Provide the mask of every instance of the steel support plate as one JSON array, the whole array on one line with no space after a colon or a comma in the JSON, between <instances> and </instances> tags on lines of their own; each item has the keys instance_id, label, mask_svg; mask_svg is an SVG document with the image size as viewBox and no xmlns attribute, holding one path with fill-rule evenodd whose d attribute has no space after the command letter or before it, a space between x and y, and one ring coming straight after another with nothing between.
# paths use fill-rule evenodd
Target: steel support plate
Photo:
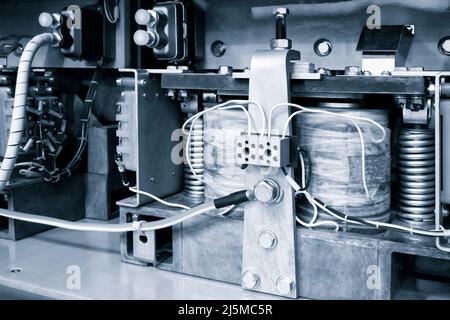
<instances>
[{"instance_id":1,"label":"steel support plate","mask_svg":"<svg viewBox=\"0 0 450 320\"><path fill-rule=\"evenodd\" d=\"M297 297L296 265L295 208L295 195L280 169L273 169L269 172L264 168L249 165L247 169L247 186L252 186L263 179L268 178L275 180L281 187L284 195L280 202L273 204L265 204L258 202L249 203L245 209L243 249L243 288L294 298ZM298 51L284 50L275 50L271 51L259 51L252 57L249 92L249 99L261 104L267 116L275 104L290 102L290 96L289 65L291 60L299 59L300 55ZM285 107L274 113L273 122L274 132L281 130L289 115L289 108ZM265 249L259 245L259 239L263 231L269 232L276 237L276 245L271 249ZM254 105L249 105L249 111L256 124L256 130L261 129L262 121L259 109ZM248 285L248 275L255 280L253 287Z\"/></svg>"}]
</instances>

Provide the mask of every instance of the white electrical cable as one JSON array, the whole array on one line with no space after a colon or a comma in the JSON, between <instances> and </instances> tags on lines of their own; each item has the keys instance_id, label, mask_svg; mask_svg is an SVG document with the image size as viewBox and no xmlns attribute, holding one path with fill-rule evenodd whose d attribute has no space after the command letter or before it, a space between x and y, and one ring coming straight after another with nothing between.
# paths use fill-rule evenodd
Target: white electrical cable
<instances>
[{"instance_id":1,"label":"white electrical cable","mask_svg":"<svg viewBox=\"0 0 450 320\"><path fill-rule=\"evenodd\" d=\"M403 226L387 223L369 220L365 220L363 221L372 225L378 229L380 227L385 227L402 231L413 234L436 237L450 237L450 231L442 228L438 231L434 230L434 231L421 230L410 227ZM296 194L304 194L310 204L314 207L314 205L320 208L330 215L342 221L358 225L361 225L361 223L350 219L341 217L333 212L316 200L306 191L300 191L300 186L293 179L288 176L285 176L287 181L296 192ZM313 219L311 221L310 223L306 223L297 218L297 221L302 225L306 227L313 227L317 226L321 223L326 224L334 223L337 225L334 221L327 221L319 222L315 223ZM302 167L302 174L304 174L304 167Z\"/></svg>"},{"instance_id":2,"label":"white electrical cable","mask_svg":"<svg viewBox=\"0 0 450 320\"><path fill-rule=\"evenodd\" d=\"M300 158L301 167L302 183L302 187L300 187L294 179L287 175L285 176L288 182L291 186L296 192L295 195L303 194L311 205L314 213L313 216L309 222L303 222L296 214L296 221L301 225L308 228L312 228L320 226L327 225L335 227L335 231L339 231L339 225L334 221L329 220L316 222L318 215L318 209L316 204L313 198L306 190L302 191L300 190L305 188L306 184L305 176L306 174L305 165L303 157L300 152L299 156Z\"/></svg>"},{"instance_id":3,"label":"white electrical cable","mask_svg":"<svg viewBox=\"0 0 450 320\"><path fill-rule=\"evenodd\" d=\"M15 167L16 161L19 154L21 141L25 127L26 119L26 106L28 97L29 85L29 78L31 70L31 66L35 55L40 48L45 45L52 44L55 40L54 36L50 33L43 33L32 38L27 44L21 56L18 68L15 92L14 104L12 113L12 117L9 136L6 150L0 169L0 191L4 190Z\"/></svg>"},{"instance_id":4,"label":"white electrical cable","mask_svg":"<svg viewBox=\"0 0 450 320\"><path fill-rule=\"evenodd\" d=\"M148 231L157 230L173 226L182 222L209 211L216 209L213 202L205 203L184 212L171 217L152 222L136 221L131 223L111 224L90 223L82 222L72 222L54 218L16 212L12 212L4 209L0 209L0 216L7 218L33 223L46 225L74 231L94 232L118 233L140 231Z\"/></svg>"},{"instance_id":5,"label":"white electrical cable","mask_svg":"<svg viewBox=\"0 0 450 320\"><path fill-rule=\"evenodd\" d=\"M139 190L138 190L134 187L130 187L129 190L135 193L143 195L149 197L154 200L164 205L171 207L179 208L182 209L189 210L192 208L190 207L182 204L169 202L162 199L153 194ZM216 214L219 215L224 215L231 211L231 210L235 208L234 204L233 206L230 207Z\"/></svg>"},{"instance_id":6,"label":"white electrical cable","mask_svg":"<svg viewBox=\"0 0 450 320\"><path fill-rule=\"evenodd\" d=\"M107 0L103 0L105 1L103 3L105 16L110 23L113 24L117 23L120 17L120 11L118 5L118 0L116 1L115 2L113 15L111 14L108 2Z\"/></svg>"},{"instance_id":7,"label":"white electrical cable","mask_svg":"<svg viewBox=\"0 0 450 320\"><path fill-rule=\"evenodd\" d=\"M289 103L282 103L277 105L272 108L269 114L268 123L268 134L270 138L272 124L271 123L273 112L277 109L281 107L291 107L296 108L302 110L306 112L327 114L332 116L341 118L345 119L349 119L358 120L371 123L379 128L382 133L382 138L373 141L376 143L380 143L384 141L386 137L386 131L382 125L375 121L371 119L363 117L349 115L341 114L324 110L306 108L297 104Z\"/></svg>"},{"instance_id":8,"label":"white electrical cable","mask_svg":"<svg viewBox=\"0 0 450 320\"><path fill-rule=\"evenodd\" d=\"M191 116L190 118L186 120L182 127L182 132L187 135L186 142L186 149L185 151L186 155L189 155L190 149L190 142L192 133L195 123L195 121L206 113L219 109L219 110L238 109L243 110L247 117L248 123L248 134L250 137L252 130L252 119L247 109L244 108L243 105L253 104L257 106L260 112L262 120L261 136L263 136L265 132L266 128L266 116L264 110L261 105L254 101L246 100L231 100L224 103L220 104ZM204 183L203 179L200 178L196 173L193 167L189 156L186 156L186 161L194 177L199 181ZM186 130L186 126L191 122L191 125L189 131Z\"/></svg>"},{"instance_id":9,"label":"white electrical cable","mask_svg":"<svg viewBox=\"0 0 450 320\"><path fill-rule=\"evenodd\" d=\"M383 134L383 138L379 140L375 140L374 143L379 143L383 142L386 136L386 131L380 124L375 121L371 119L362 117L347 115L331 112L324 110L319 110L306 108L302 106L295 104L287 103L276 105L271 111L269 115L268 134L270 137L272 115L274 110L280 107L285 106L289 106L300 109L300 111L295 112L289 116L284 126L283 133L283 139L286 136L290 121L296 116L300 114L305 112L326 114L330 115L334 117L343 118L352 122L358 132L360 138L361 144L361 165L362 181L364 190L367 198L372 202L372 197L369 191L367 183L366 172L365 147L364 137L361 129L359 125L354 121L356 120L365 121L373 124L380 128Z\"/></svg>"},{"instance_id":10,"label":"white electrical cable","mask_svg":"<svg viewBox=\"0 0 450 320\"><path fill-rule=\"evenodd\" d=\"M134 187L130 187L129 190L135 193L147 196L160 203L167 206L172 207L188 210L191 209L191 208L182 204L174 203L169 202L162 199L150 193L139 190L138 190Z\"/></svg>"}]
</instances>

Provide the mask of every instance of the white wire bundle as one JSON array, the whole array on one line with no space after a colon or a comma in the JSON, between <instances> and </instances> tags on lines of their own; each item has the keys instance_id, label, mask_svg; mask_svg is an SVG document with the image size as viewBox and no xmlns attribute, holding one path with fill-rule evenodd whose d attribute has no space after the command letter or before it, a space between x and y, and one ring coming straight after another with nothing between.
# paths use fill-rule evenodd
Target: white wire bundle
<instances>
[{"instance_id":1,"label":"white wire bundle","mask_svg":"<svg viewBox=\"0 0 450 320\"><path fill-rule=\"evenodd\" d=\"M277 109L281 107L291 107L295 108L300 109L300 111L294 112L287 120L284 126L283 133L283 137L285 137L287 132L288 127L292 119L296 116L300 114L305 112L325 114L335 117L349 120L355 127L358 132L360 138L361 144L361 165L362 181L364 189L366 196L370 201L371 195L368 189L366 177L365 145L364 138L362 131L360 127L355 121L356 120L368 122L374 125L380 129L382 136L380 139L375 139L373 143L380 143L384 141L386 137L386 131L383 126L371 119L363 117L341 114L324 110L312 109L301 106L296 104L290 103L283 103L277 105L272 108L269 115L268 128L268 134L270 137L271 127L271 123L273 112Z\"/></svg>"},{"instance_id":2,"label":"white wire bundle","mask_svg":"<svg viewBox=\"0 0 450 320\"><path fill-rule=\"evenodd\" d=\"M82 222L73 222L49 217L39 216L17 212L12 212L4 209L0 209L0 216L7 218L14 219L22 221L51 226L74 231L93 232L120 233L138 231L148 231L157 230L170 227L214 209L215 209L214 202L208 202L188 210L180 214L161 220L150 222L141 221L129 223L113 224L90 223Z\"/></svg>"},{"instance_id":3,"label":"white wire bundle","mask_svg":"<svg viewBox=\"0 0 450 320\"><path fill-rule=\"evenodd\" d=\"M12 117L9 136L7 146L0 170L0 191L5 188L15 167L16 161L19 154L20 146L21 141L25 127L26 119L26 106L28 97L29 85L29 77L30 75L32 62L36 53L42 46L50 44L54 42L54 36L50 33L43 33L32 38L27 44L21 56L18 68L15 92L14 104L12 113Z\"/></svg>"}]
</instances>

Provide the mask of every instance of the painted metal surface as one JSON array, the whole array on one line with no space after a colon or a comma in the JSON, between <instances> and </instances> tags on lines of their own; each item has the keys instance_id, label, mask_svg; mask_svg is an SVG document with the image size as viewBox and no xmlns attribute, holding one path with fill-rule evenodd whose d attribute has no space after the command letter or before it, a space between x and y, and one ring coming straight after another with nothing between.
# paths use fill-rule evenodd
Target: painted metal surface
<instances>
[{"instance_id":1,"label":"painted metal surface","mask_svg":"<svg viewBox=\"0 0 450 320\"><path fill-rule=\"evenodd\" d=\"M30 238L16 242L0 240L0 286L9 287L36 295L57 299L214 299L271 299L276 298L267 295L243 291L240 287L215 281L206 280L147 267L132 265L121 262L119 250L119 235L92 233L84 233L54 229ZM70 276L74 274L69 271L79 268L81 289L72 289L67 285L71 280ZM12 273L13 268L19 268L22 272Z\"/></svg>"}]
</instances>

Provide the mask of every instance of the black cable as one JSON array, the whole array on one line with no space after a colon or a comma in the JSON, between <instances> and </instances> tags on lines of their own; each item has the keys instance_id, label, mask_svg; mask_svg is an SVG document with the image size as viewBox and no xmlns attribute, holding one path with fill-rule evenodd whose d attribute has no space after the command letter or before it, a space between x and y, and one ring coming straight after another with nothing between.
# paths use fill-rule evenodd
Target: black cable
<instances>
[{"instance_id":1,"label":"black cable","mask_svg":"<svg viewBox=\"0 0 450 320\"><path fill-rule=\"evenodd\" d=\"M303 149L299 149L299 154L301 153L306 155L308 161L309 169L307 170L308 174L306 179L305 180L305 185L304 187L300 184L297 182L298 186L301 188L295 191L305 191L309 188L311 181L312 176L311 169L312 164L311 159L309 152ZM286 168L281 168L281 169L285 176L289 176L288 175ZM305 168L305 173L306 171L306 166ZM300 166L301 168L301 164L300 162Z\"/></svg>"},{"instance_id":2,"label":"black cable","mask_svg":"<svg viewBox=\"0 0 450 320\"><path fill-rule=\"evenodd\" d=\"M216 208L218 209L240 204L251 200L249 194L247 190L240 190L242 191L235 192L224 197L218 198L213 201Z\"/></svg>"},{"instance_id":3,"label":"black cable","mask_svg":"<svg viewBox=\"0 0 450 320\"><path fill-rule=\"evenodd\" d=\"M56 172L52 173L51 178L46 180L50 180L53 182L58 182L61 178L70 177L73 172L78 166L82 159L82 156L87 145L88 132L88 128L89 122L94 100L96 95L98 85L101 80L103 73L103 68L97 67L93 75L83 106L80 117L81 124L79 136L79 144L76 152L71 161L67 164L65 168Z\"/></svg>"}]
</instances>

